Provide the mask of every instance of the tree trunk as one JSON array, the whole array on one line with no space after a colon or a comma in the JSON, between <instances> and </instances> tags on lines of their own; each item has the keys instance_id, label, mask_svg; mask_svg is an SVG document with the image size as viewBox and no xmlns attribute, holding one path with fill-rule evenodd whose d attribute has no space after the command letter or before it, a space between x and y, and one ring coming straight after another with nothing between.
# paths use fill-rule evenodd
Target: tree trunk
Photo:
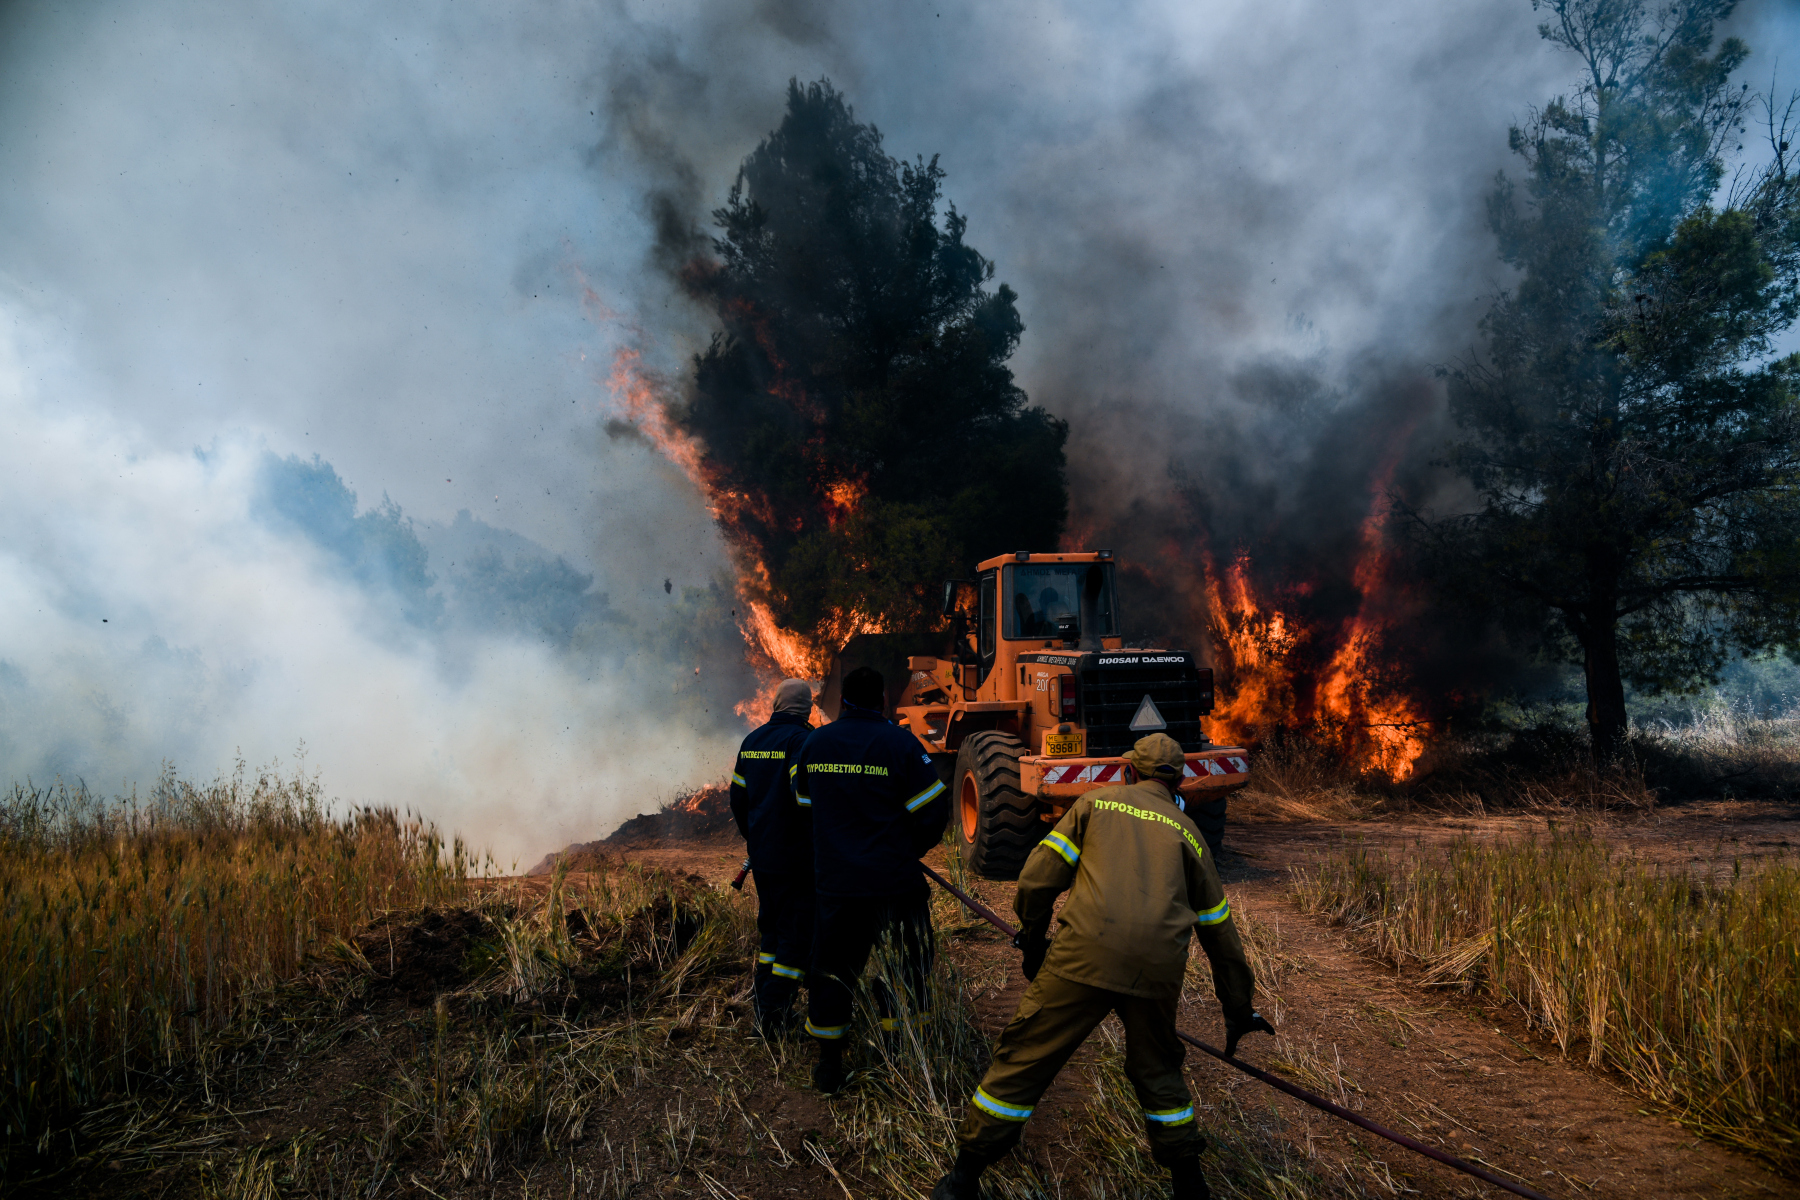
<instances>
[{"instance_id":1,"label":"tree trunk","mask_svg":"<svg viewBox=\"0 0 1800 1200\"><path fill-rule=\"evenodd\" d=\"M1587 637L1583 639L1585 682L1588 699L1587 712L1594 764L1598 769L1614 765L1624 754L1628 724L1617 644L1616 620L1590 623Z\"/></svg>"}]
</instances>

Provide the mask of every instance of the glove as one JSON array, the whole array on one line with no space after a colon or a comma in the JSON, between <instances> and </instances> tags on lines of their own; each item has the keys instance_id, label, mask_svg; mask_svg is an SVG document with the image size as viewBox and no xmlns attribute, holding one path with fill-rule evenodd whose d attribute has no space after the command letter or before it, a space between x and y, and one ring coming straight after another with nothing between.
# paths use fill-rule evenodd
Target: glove
<instances>
[{"instance_id":1,"label":"glove","mask_svg":"<svg viewBox=\"0 0 1800 1200\"><path fill-rule=\"evenodd\" d=\"M1043 936L1029 937L1022 931L1013 938L1013 946L1023 952L1022 971L1028 981L1034 980L1045 959L1051 940Z\"/></svg>"},{"instance_id":2,"label":"glove","mask_svg":"<svg viewBox=\"0 0 1800 1200\"><path fill-rule=\"evenodd\" d=\"M1226 1027L1227 1037L1225 1051L1225 1057L1234 1057L1239 1040L1247 1033L1262 1032L1274 1035L1276 1030L1260 1014L1253 1011L1245 1015L1235 1017L1226 1015Z\"/></svg>"}]
</instances>

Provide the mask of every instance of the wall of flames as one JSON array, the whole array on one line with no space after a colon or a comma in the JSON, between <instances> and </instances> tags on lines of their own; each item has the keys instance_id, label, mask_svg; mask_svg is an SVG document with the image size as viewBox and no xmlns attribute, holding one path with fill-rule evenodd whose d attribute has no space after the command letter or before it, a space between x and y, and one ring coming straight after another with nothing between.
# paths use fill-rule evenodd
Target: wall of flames
<instances>
[{"instance_id":1,"label":"wall of flames","mask_svg":"<svg viewBox=\"0 0 1800 1200\"><path fill-rule=\"evenodd\" d=\"M1411 776L1424 749L1428 723L1417 700L1391 678L1397 619L1391 601L1400 591L1382 533L1389 468L1377 473L1370 512L1363 524L1353 580L1361 602L1348 618L1323 621L1302 616L1310 586L1304 582L1260 590L1247 552L1221 561L1204 546L1198 554L1173 554L1167 561L1199 564L1186 582L1208 627L1219 692L1209 731L1214 741L1243 743L1276 728L1303 731L1336 747L1354 766L1399 781ZM771 612L769 569L743 546L732 547L740 600L738 625L760 686L734 708L752 727L766 719L781 678L824 679L837 649L858 633L881 632L878 622L858 612L832 612L818 628L803 634L780 627ZM667 384L645 368L636 349L617 350L607 384L617 413L631 424L698 488L713 518L727 524L736 513L755 512L760 498L721 486L708 472L702 445L670 420L664 401ZM849 517L864 497L862 487L840 482L826 498L834 521ZM1071 538L1085 528L1072 522Z\"/></svg>"},{"instance_id":2,"label":"wall of flames","mask_svg":"<svg viewBox=\"0 0 1800 1200\"><path fill-rule=\"evenodd\" d=\"M1406 611L1406 587L1394 576L1393 559L1384 541L1386 474L1361 528L1361 542L1352 577L1359 599L1354 613L1334 621L1301 616L1311 585L1303 581L1281 589L1258 589L1248 552L1221 563L1208 552L1200 554L1202 587L1219 688L1210 735L1220 742L1243 742L1275 728L1301 731L1334 746L1352 766L1398 781L1410 778L1425 749L1430 722L1397 670L1396 640Z\"/></svg>"}]
</instances>

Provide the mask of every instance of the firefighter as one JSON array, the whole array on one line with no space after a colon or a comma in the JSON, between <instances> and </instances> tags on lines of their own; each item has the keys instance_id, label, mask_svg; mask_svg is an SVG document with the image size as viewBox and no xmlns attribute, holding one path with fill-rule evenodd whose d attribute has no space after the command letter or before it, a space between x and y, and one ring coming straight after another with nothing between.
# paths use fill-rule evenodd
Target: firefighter
<instances>
[{"instance_id":1,"label":"firefighter","mask_svg":"<svg viewBox=\"0 0 1800 1200\"><path fill-rule=\"evenodd\" d=\"M885 717L885 681L879 672L866 667L853 671L842 681L840 718L811 732L790 770L796 799L811 809L814 835L817 924L806 1028L820 1049L812 1080L820 1093L834 1094L845 1082L842 1054L852 1018L854 988L876 943L892 945L905 998L894 996L884 983L875 989L883 1029L896 1031L907 1012L916 1020L925 1018L926 986L934 955L927 888L917 860L939 842L948 818L946 790L921 742Z\"/></svg>"},{"instance_id":2,"label":"firefighter","mask_svg":"<svg viewBox=\"0 0 1800 1200\"><path fill-rule=\"evenodd\" d=\"M759 952L754 975L753 1004L757 1025L764 1036L776 1036L792 1027L794 1002L810 963L814 929L813 843L810 814L794 797L788 774L789 762L811 731L812 691L806 680L786 679L777 687L771 719L745 737L735 764L730 791L731 812L746 843L758 899Z\"/></svg>"},{"instance_id":3,"label":"firefighter","mask_svg":"<svg viewBox=\"0 0 1800 1200\"><path fill-rule=\"evenodd\" d=\"M1183 771L1183 748L1163 733L1143 737L1128 756L1140 782L1086 792L1031 853L1019 877L1015 902L1028 987L959 1126L956 1164L932 1191L933 1200L976 1200L980 1173L1015 1145L1040 1096L1083 1039L1110 1012L1117 1012L1126 1034L1125 1070L1142 1108L1153 1157L1172 1174L1175 1200L1204 1200L1209 1194L1198 1160L1204 1146L1181 1067L1185 1054L1174 1023L1193 929L1209 959L1227 1027L1227 1055L1247 1031L1274 1031L1252 1008L1253 980L1214 865L1194 822L1178 807L1175 791ZM1065 889L1070 890L1054 943L1046 937L1054 902Z\"/></svg>"}]
</instances>

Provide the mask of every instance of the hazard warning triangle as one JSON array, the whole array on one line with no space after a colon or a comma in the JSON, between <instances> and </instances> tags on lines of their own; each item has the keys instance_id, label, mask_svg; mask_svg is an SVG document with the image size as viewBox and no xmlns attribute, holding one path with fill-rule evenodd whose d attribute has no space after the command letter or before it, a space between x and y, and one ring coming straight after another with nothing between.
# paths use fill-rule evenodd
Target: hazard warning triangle
<instances>
[{"instance_id":1,"label":"hazard warning triangle","mask_svg":"<svg viewBox=\"0 0 1800 1200\"><path fill-rule=\"evenodd\" d=\"M1137 732L1145 732L1166 729L1167 723L1147 692L1129 725L1130 730Z\"/></svg>"}]
</instances>

